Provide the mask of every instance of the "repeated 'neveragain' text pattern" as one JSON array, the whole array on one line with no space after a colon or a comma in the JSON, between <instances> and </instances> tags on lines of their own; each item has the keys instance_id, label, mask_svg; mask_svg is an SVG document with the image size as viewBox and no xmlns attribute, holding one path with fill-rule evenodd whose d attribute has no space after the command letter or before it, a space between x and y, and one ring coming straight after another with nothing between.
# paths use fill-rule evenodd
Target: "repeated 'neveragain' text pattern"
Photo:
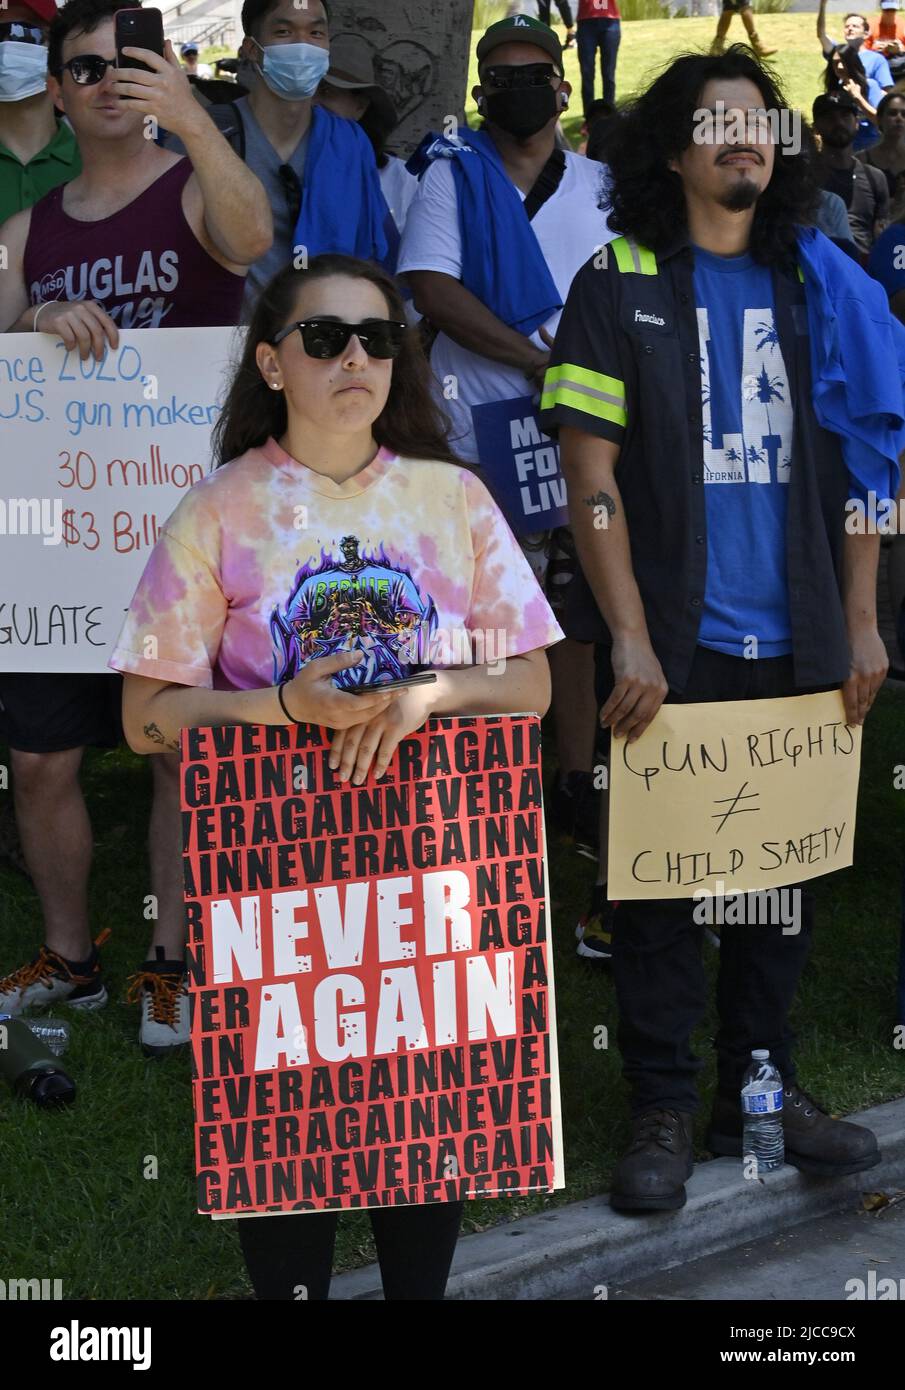
<instances>
[{"instance_id":1,"label":"repeated 'neveragain' text pattern","mask_svg":"<svg viewBox=\"0 0 905 1390\"><path fill-rule=\"evenodd\" d=\"M187 730L183 734L183 836L193 1010L192 1041L199 1210L215 1214L431 1202L554 1188L561 1176L556 1065L549 1032L553 1001L547 940L539 721L534 716L434 720L402 743L383 779L343 785L329 768L326 732L313 726Z\"/></svg>"}]
</instances>

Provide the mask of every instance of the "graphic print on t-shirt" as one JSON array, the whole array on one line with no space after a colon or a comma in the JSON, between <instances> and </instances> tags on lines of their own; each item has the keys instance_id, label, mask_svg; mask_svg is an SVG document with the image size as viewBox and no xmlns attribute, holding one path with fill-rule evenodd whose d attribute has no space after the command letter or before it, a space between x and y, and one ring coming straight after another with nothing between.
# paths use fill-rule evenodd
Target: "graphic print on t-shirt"
<instances>
[{"instance_id":1,"label":"graphic print on t-shirt","mask_svg":"<svg viewBox=\"0 0 905 1390\"><path fill-rule=\"evenodd\" d=\"M733 656L773 658L791 653L791 623L787 571L787 517L794 438L794 402L778 330L771 272L749 253L723 258L696 246L694 276L701 365L703 433L702 454L706 527L706 572L698 643Z\"/></svg>"},{"instance_id":2,"label":"graphic print on t-shirt","mask_svg":"<svg viewBox=\"0 0 905 1390\"><path fill-rule=\"evenodd\" d=\"M356 666L340 673L333 679L340 688L350 690L379 681L402 679L418 668L411 658L420 650L429 651L431 638L439 620L433 598L422 595L408 568L391 562L381 545L374 553L362 549L358 536L345 534L337 544L343 558L322 549L320 564L307 564L298 571L285 609L275 608L270 621L274 647L274 684L292 678L312 659L347 651L361 651L365 658Z\"/></svg>"},{"instance_id":3,"label":"graphic print on t-shirt","mask_svg":"<svg viewBox=\"0 0 905 1390\"><path fill-rule=\"evenodd\" d=\"M701 361L705 483L788 483L791 463L793 416L787 373L780 349L772 308L744 308L742 372L739 395L733 395L731 378L727 390L718 389L710 355L711 333L707 308L698 306L697 311Z\"/></svg>"},{"instance_id":4,"label":"graphic print on t-shirt","mask_svg":"<svg viewBox=\"0 0 905 1390\"><path fill-rule=\"evenodd\" d=\"M48 273L30 285L30 297L33 304L55 300L72 301L97 300L121 330L160 327L173 308L175 294L179 287L179 257L177 249L171 248L156 253L147 249L134 249L110 258L101 256L93 260L64 264L55 273Z\"/></svg>"}]
</instances>

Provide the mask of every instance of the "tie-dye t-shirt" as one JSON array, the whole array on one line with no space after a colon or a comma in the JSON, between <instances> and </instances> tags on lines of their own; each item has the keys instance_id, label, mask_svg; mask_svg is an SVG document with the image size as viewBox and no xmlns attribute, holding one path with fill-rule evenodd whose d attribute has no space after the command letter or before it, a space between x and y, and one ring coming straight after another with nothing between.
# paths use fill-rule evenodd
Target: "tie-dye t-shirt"
<instances>
[{"instance_id":1,"label":"tie-dye t-shirt","mask_svg":"<svg viewBox=\"0 0 905 1390\"><path fill-rule=\"evenodd\" d=\"M144 571L109 665L114 669L182 685L229 690L264 688L293 676L308 660L342 651L362 651L364 659L336 679L343 687L401 678L424 667L491 663L558 642L563 636L519 546L482 481L458 465L402 458L383 450L357 476L339 484L306 468L270 439L196 483L168 520Z\"/></svg>"}]
</instances>

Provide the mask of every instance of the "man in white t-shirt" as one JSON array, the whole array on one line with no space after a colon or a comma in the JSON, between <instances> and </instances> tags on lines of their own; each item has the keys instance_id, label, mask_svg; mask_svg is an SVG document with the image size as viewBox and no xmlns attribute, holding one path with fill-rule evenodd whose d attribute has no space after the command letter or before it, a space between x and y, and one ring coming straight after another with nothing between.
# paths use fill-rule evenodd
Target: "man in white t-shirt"
<instances>
[{"instance_id":1,"label":"man in white t-shirt","mask_svg":"<svg viewBox=\"0 0 905 1390\"><path fill-rule=\"evenodd\" d=\"M503 322L462 284L463 244L455 179L448 159L436 159L425 173L409 211L398 269L411 285L417 307L439 331L430 357L445 408L453 423L452 440L457 453L471 463L480 460L471 414L475 406L530 394L538 397L560 313L558 308L538 330L527 336ZM522 15L493 25L478 46L480 86L473 90L487 130L509 177L524 202L554 153L556 121L567 106L572 87L562 77L562 48L555 31ZM530 223L563 302L577 271L610 237L605 210L605 171L600 164L567 152L561 181ZM537 87L498 92L492 78L518 67L537 69L544 64L550 68L548 121L528 136L502 127L501 119L512 125L513 100L501 109L497 97L518 98L523 108L536 105ZM493 486L493 459L481 459Z\"/></svg>"},{"instance_id":2,"label":"man in white t-shirt","mask_svg":"<svg viewBox=\"0 0 905 1390\"><path fill-rule=\"evenodd\" d=\"M514 231L521 242L523 228L492 216L472 218L459 206L462 173L453 169L451 157L433 157L409 210L397 269L411 285L416 307L438 331L431 356L438 394L452 422L451 444L462 459L481 465L482 476L495 494L542 584L553 554L546 594L560 617L569 574L560 572L572 548L564 528L568 519L556 447L536 429L536 407L561 309L577 271L612 237L607 225L605 168L569 151L556 160L556 125L572 94L564 75L561 41L552 29L523 13L491 25L477 47L480 84L473 92L485 124L482 132L459 132L464 140L489 138L510 183L534 214L528 225L552 279L549 313L533 327L519 326L519 305L506 322L488 301L497 287L488 276L490 294L482 299L464 283L488 236L500 243L491 248L491 260L505 275L517 253L505 240ZM562 697L562 719L556 720L563 788L573 776L575 806L585 794L577 785L590 772L594 724L593 681L586 649L565 641L553 657L554 715ZM526 276L525 296L541 304L533 277ZM537 209L540 188L547 197ZM473 163L483 155L462 155Z\"/></svg>"}]
</instances>

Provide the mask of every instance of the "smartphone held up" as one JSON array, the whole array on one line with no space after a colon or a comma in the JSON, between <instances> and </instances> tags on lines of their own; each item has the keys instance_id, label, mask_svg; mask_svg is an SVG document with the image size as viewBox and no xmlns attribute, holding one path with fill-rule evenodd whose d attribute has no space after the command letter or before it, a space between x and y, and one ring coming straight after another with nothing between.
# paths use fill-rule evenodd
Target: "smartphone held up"
<instances>
[{"instance_id":1,"label":"smartphone held up","mask_svg":"<svg viewBox=\"0 0 905 1390\"><path fill-rule=\"evenodd\" d=\"M144 48L164 57L164 35L162 11L157 8L130 8L117 11L114 17L114 24L117 68L122 69L136 69L147 72L153 71L148 64L123 52L127 48Z\"/></svg>"}]
</instances>

